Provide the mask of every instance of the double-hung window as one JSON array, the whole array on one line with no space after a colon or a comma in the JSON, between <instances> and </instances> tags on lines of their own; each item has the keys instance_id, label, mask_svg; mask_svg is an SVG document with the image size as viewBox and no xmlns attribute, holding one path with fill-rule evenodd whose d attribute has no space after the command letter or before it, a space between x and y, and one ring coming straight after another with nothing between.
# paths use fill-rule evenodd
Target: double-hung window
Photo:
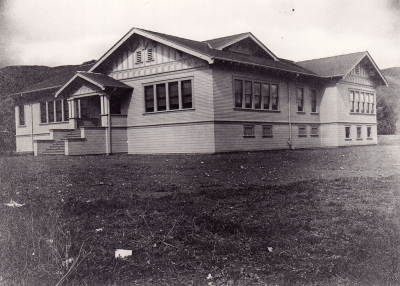
<instances>
[{"instance_id":1,"label":"double-hung window","mask_svg":"<svg viewBox=\"0 0 400 286\"><path fill-rule=\"evenodd\" d=\"M346 139L350 139L351 133L350 134L351 130L350 126L346 126L345 129L345 137Z\"/></svg>"},{"instance_id":2,"label":"double-hung window","mask_svg":"<svg viewBox=\"0 0 400 286\"><path fill-rule=\"evenodd\" d=\"M62 100L58 100L43 102L40 103L40 123L48 123L68 121L69 117L69 108L68 103L66 99L60 99Z\"/></svg>"},{"instance_id":3,"label":"double-hung window","mask_svg":"<svg viewBox=\"0 0 400 286\"><path fill-rule=\"evenodd\" d=\"M349 92L350 108L350 112L353 113L359 113L363 114L374 113L374 94L368 92L356 90L350 90Z\"/></svg>"},{"instance_id":4,"label":"double-hung window","mask_svg":"<svg viewBox=\"0 0 400 286\"><path fill-rule=\"evenodd\" d=\"M20 104L18 109L19 111L19 124L20 126L24 126L25 124L25 108L24 104Z\"/></svg>"},{"instance_id":5,"label":"double-hung window","mask_svg":"<svg viewBox=\"0 0 400 286\"><path fill-rule=\"evenodd\" d=\"M192 79L185 80L169 81L144 86L144 90L145 112L153 112L173 110L184 109L189 109L193 108L193 100Z\"/></svg>"},{"instance_id":6,"label":"double-hung window","mask_svg":"<svg viewBox=\"0 0 400 286\"><path fill-rule=\"evenodd\" d=\"M316 113L317 111L317 93L315 89L312 89L311 92L311 111L312 113Z\"/></svg>"},{"instance_id":7,"label":"double-hung window","mask_svg":"<svg viewBox=\"0 0 400 286\"><path fill-rule=\"evenodd\" d=\"M278 85L257 81L244 80L238 79L234 79L234 107L237 108L249 109L262 110L278 110L278 102L279 98L278 91Z\"/></svg>"},{"instance_id":8,"label":"double-hung window","mask_svg":"<svg viewBox=\"0 0 400 286\"><path fill-rule=\"evenodd\" d=\"M304 110L304 97L303 88L296 88L297 108L298 106L297 111L299 112L303 112Z\"/></svg>"},{"instance_id":9,"label":"double-hung window","mask_svg":"<svg viewBox=\"0 0 400 286\"><path fill-rule=\"evenodd\" d=\"M362 139L362 128L361 130L362 127L361 126L357 126L357 139Z\"/></svg>"}]
</instances>

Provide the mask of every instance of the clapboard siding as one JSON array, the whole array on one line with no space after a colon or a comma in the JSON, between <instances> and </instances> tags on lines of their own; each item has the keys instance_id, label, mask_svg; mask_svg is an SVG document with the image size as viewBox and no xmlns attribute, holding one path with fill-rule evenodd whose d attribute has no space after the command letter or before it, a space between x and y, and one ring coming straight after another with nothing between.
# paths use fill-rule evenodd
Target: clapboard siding
<instances>
[{"instance_id":1,"label":"clapboard siding","mask_svg":"<svg viewBox=\"0 0 400 286\"><path fill-rule=\"evenodd\" d=\"M33 144L32 137L30 136L17 136L16 139L16 151L19 152L33 152Z\"/></svg>"},{"instance_id":2,"label":"clapboard siding","mask_svg":"<svg viewBox=\"0 0 400 286\"><path fill-rule=\"evenodd\" d=\"M377 123L375 114L376 112L376 90L372 87L363 86L355 84L350 84L342 81L337 84L338 92L338 121L345 122L353 122L355 123L362 122L366 124L373 124ZM354 89L371 93L375 94L374 98L375 100L374 109L374 114L360 114L350 113L350 107L349 90Z\"/></svg>"},{"instance_id":3,"label":"clapboard siding","mask_svg":"<svg viewBox=\"0 0 400 286\"><path fill-rule=\"evenodd\" d=\"M189 70L185 72L179 72L157 76L153 76L132 80L123 81L134 88L129 107L127 122L128 127L164 124L186 123L191 122L198 122L213 119L212 82L211 71L208 67L199 69ZM144 85L173 80L181 80L184 79L192 79L193 103L194 109L166 111L149 113L145 113L144 100Z\"/></svg>"},{"instance_id":4,"label":"clapboard siding","mask_svg":"<svg viewBox=\"0 0 400 286\"><path fill-rule=\"evenodd\" d=\"M254 124L254 131L255 135L254 138L250 137L243 137L243 126L248 124L240 123L220 123L215 125L215 140L216 152L243 151L263 150L284 149L289 148L287 142L289 131L289 126L281 124L273 125L273 132L272 130L273 137L262 137L262 124ZM268 122L265 122L266 125L272 125Z\"/></svg>"},{"instance_id":5,"label":"clapboard siding","mask_svg":"<svg viewBox=\"0 0 400 286\"><path fill-rule=\"evenodd\" d=\"M211 153L215 152L214 133L214 125L211 123L200 123L196 124L193 124L158 126L142 128L128 128L128 153L133 154L171 153Z\"/></svg>"},{"instance_id":6,"label":"clapboard siding","mask_svg":"<svg viewBox=\"0 0 400 286\"><path fill-rule=\"evenodd\" d=\"M266 76L260 73L255 73L243 72L218 68L213 68L213 86L214 96L215 120L233 120L256 121L283 122L289 122L289 109L288 86L289 84L290 100L290 109L292 121L320 123L319 114L311 114L311 87L305 83L290 81L271 76ZM234 97L233 82L235 78L240 79L274 84L278 84L279 108L279 112L247 109L241 110L234 109ZM296 91L296 87L300 87L304 89L304 113L297 113ZM323 91L317 88L317 111L319 111Z\"/></svg>"},{"instance_id":7,"label":"clapboard siding","mask_svg":"<svg viewBox=\"0 0 400 286\"><path fill-rule=\"evenodd\" d=\"M106 132L107 132L106 128L84 128L84 136L85 140L69 140L65 141L65 149L66 155L81 155L102 154L106 154L106 146L107 142L106 140L107 136Z\"/></svg>"},{"instance_id":8,"label":"clapboard siding","mask_svg":"<svg viewBox=\"0 0 400 286\"><path fill-rule=\"evenodd\" d=\"M111 131L111 137L112 153L126 153L128 152L127 133L127 129L125 128L112 128Z\"/></svg>"}]
</instances>

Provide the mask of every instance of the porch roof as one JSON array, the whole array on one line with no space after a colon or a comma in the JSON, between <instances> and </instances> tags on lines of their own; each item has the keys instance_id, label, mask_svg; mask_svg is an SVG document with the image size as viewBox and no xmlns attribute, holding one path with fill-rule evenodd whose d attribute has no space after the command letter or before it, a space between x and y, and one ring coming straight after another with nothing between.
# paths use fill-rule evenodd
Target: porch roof
<instances>
[{"instance_id":1,"label":"porch roof","mask_svg":"<svg viewBox=\"0 0 400 286\"><path fill-rule=\"evenodd\" d=\"M61 94L78 78L80 78L93 84L98 87L102 90L106 90L107 88L111 88L127 90L133 89L132 87L126 84L108 76L103 74L90 72L77 72L73 77L56 92L55 97L56 97Z\"/></svg>"}]
</instances>

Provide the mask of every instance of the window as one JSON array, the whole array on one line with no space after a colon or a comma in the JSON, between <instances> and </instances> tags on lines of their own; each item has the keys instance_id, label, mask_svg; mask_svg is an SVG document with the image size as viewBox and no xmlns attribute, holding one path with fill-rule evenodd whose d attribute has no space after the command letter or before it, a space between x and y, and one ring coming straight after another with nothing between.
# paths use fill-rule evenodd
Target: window
<instances>
[{"instance_id":1,"label":"window","mask_svg":"<svg viewBox=\"0 0 400 286\"><path fill-rule=\"evenodd\" d=\"M350 126L346 126L345 129L345 137L346 139L350 139L350 134L351 136L350 130Z\"/></svg>"},{"instance_id":2,"label":"window","mask_svg":"<svg viewBox=\"0 0 400 286\"><path fill-rule=\"evenodd\" d=\"M142 51L140 50L139 49L136 53L136 63L142 63Z\"/></svg>"},{"instance_id":3,"label":"window","mask_svg":"<svg viewBox=\"0 0 400 286\"><path fill-rule=\"evenodd\" d=\"M257 109L261 109L261 83L256 83L258 82L254 83L254 108Z\"/></svg>"},{"instance_id":4,"label":"window","mask_svg":"<svg viewBox=\"0 0 400 286\"><path fill-rule=\"evenodd\" d=\"M246 137L255 137L254 132L254 126L252 125L247 125L243 126L243 136Z\"/></svg>"},{"instance_id":5,"label":"window","mask_svg":"<svg viewBox=\"0 0 400 286\"><path fill-rule=\"evenodd\" d=\"M55 121L54 114L54 101L49 101L48 104L48 122L53 122Z\"/></svg>"},{"instance_id":6,"label":"window","mask_svg":"<svg viewBox=\"0 0 400 286\"><path fill-rule=\"evenodd\" d=\"M357 90L355 93L355 112L358 113L359 111L359 93Z\"/></svg>"},{"instance_id":7,"label":"window","mask_svg":"<svg viewBox=\"0 0 400 286\"><path fill-rule=\"evenodd\" d=\"M367 138L372 138L372 130L371 126L367 126Z\"/></svg>"},{"instance_id":8,"label":"window","mask_svg":"<svg viewBox=\"0 0 400 286\"><path fill-rule=\"evenodd\" d=\"M145 86L145 111L148 112L154 112L154 97L153 86Z\"/></svg>"},{"instance_id":9,"label":"window","mask_svg":"<svg viewBox=\"0 0 400 286\"><path fill-rule=\"evenodd\" d=\"M187 108L192 108L192 89L191 80L186 80L181 82L182 98L182 108L186 109Z\"/></svg>"},{"instance_id":10,"label":"window","mask_svg":"<svg viewBox=\"0 0 400 286\"><path fill-rule=\"evenodd\" d=\"M235 107L242 107L243 89L243 81L239 80L235 80Z\"/></svg>"},{"instance_id":11,"label":"window","mask_svg":"<svg viewBox=\"0 0 400 286\"><path fill-rule=\"evenodd\" d=\"M42 123L47 123L47 102L41 102L40 105L41 122Z\"/></svg>"},{"instance_id":12,"label":"window","mask_svg":"<svg viewBox=\"0 0 400 286\"><path fill-rule=\"evenodd\" d=\"M166 93L165 82L164 84L160 84L156 85L157 99L157 111L162 111L166 110Z\"/></svg>"},{"instance_id":13,"label":"window","mask_svg":"<svg viewBox=\"0 0 400 286\"><path fill-rule=\"evenodd\" d=\"M306 137L307 135L306 131L306 127L305 125L301 125L299 126L298 127L298 136L301 137Z\"/></svg>"},{"instance_id":14,"label":"window","mask_svg":"<svg viewBox=\"0 0 400 286\"><path fill-rule=\"evenodd\" d=\"M154 60L153 55L153 48L148 48L147 53L147 61L152 61Z\"/></svg>"},{"instance_id":15,"label":"window","mask_svg":"<svg viewBox=\"0 0 400 286\"><path fill-rule=\"evenodd\" d=\"M168 84L169 90L169 104L170 104L169 108L170 110L179 109L179 97L178 86L178 82L172 82Z\"/></svg>"},{"instance_id":16,"label":"window","mask_svg":"<svg viewBox=\"0 0 400 286\"><path fill-rule=\"evenodd\" d=\"M25 107L22 103L22 105L19 105L19 124L20 126L24 126L25 124Z\"/></svg>"},{"instance_id":17,"label":"window","mask_svg":"<svg viewBox=\"0 0 400 286\"><path fill-rule=\"evenodd\" d=\"M246 81L245 82L245 108L252 108L252 82Z\"/></svg>"},{"instance_id":18,"label":"window","mask_svg":"<svg viewBox=\"0 0 400 286\"><path fill-rule=\"evenodd\" d=\"M354 112L354 91L350 91L350 112Z\"/></svg>"},{"instance_id":19,"label":"window","mask_svg":"<svg viewBox=\"0 0 400 286\"><path fill-rule=\"evenodd\" d=\"M255 109L262 110L278 110L278 85L274 84L263 83L254 81L247 81L238 79L234 79L234 98L235 102L234 104L235 108Z\"/></svg>"},{"instance_id":20,"label":"window","mask_svg":"<svg viewBox=\"0 0 400 286\"><path fill-rule=\"evenodd\" d=\"M56 101L55 102L56 117L56 121L59 122L63 120L62 111L62 101L58 100Z\"/></svg>"},{"instance_id":21,"label":"window","mask_svg":"<svg viewBox=\"0 0 400 286\"><path fill-rule=\"evenodd\" d=\"M313 137L318 137L319 135L319 127L317 126L311 126L311 134L309 134Z\"/></svg>"},{"instance_id":22,"label":"window","mask_svg":"<svg viewBox=\"0 0 400 286\"><path fill-rule=\"evenodd\" d=\"M296 94L298 110L300 112L304 111L304 99L303 88L296 88Z\"/></svg>"},{"instance_id":23,"label":"window","mask_svg":"<svg viewBox=\"0 0 400 286\"><path fill-rule=\"evenodd\" d=\"M271 87L272 106L272 110L278 110L278 86L272 84Z\"/></svg>"},{"instance_id":24,"label":"window","mask_svg":"<svg viewBox=\"0 0 400 286\"><path fill-rule=\"evenodd\" d=\"M268 84L264 84L263 82L262 86L263 104L263 109L267 109L266 110L270 109L270 85Z\"/></svg>"},{"instance_id":25,"label":"window","mask_svg":"<svg viewBox=\"0 0 400 286\"><path fill-rule=\"evenodd\" d=\"M263 125L262 128L262 136L265 137L273 137L272 132L272 125Z\"/></svg>"},{"instance_id":26,"label":"window","mask_svg":"<svg viewBox=\"0 0 400 286\"><path fill-rule=\"evenodd\" d=\"M69 117L69 109L67 100L63 99L62 100L58 100L45 102L41 102L40 105L40 123L46 123L59 122L68 121Z\"/></svg>"},{"instance_id":27,"label":"window","mask_svg":"<svg viewBox=\"0 0 400 286\"><path fill-rule=\"evenodd\" d=\"M312 89L311 92L311 112L316 113L317 111L317 95L316 90Z\"/></svg>"},{"instance_id":28,"label":"window","mask_svg":"<svg viewBox=\"0 0 400 286\"><path fill-rule=\"evenodd\" d=\"M374 94L362 91L354 90L350 90L349 92L350 108L350 112L355 113L364 113L362 114L374 113Z\"/></svg>"},{"instance_id":29,"label":"window","mask_svg":"<svg viewBox=\"0 0 400 286\"><path fill-rule=\"evenodd\" d=\"M63 100L63 121L68 121L69 119L69 105L67 100Z\"/></svg>"},{"instance_id":30,"label":"window","mask_svg":"<svg viewBox=\"0 0 400 286\"><path fill-rule=\"evenodd\" d=\"M185 109L189 109L193 107L193 99L192 84L192 80L183 80L181 81L175 81L160 83L144 86L145 112L151 112L171 110Z\"/></svg>"},{"instance_id":31,"label":"window","mask_svg":"<svg viewBox=\"0 0 400 286\"><path fill-rule=\"evenodd\" d=\"M360 113L364 113L364 92L361 92L360 95Z\"/></svg>"},{"instance_id":32,"label":"window","mask_svg":"<svg viewBox=\"0 0 400 286\"><path fill-rule=\"evenodd\" d=\"M362 133L361 126L357 126L357 139L362 139Z\"/></svg>"}]
</instances>

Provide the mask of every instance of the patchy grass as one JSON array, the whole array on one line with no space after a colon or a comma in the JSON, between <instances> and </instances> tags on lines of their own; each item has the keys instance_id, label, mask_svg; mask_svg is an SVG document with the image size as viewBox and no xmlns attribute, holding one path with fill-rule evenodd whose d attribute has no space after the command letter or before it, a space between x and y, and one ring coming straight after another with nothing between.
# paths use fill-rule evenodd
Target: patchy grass
<instances>
[{"instance_id":1,"label":"patchy grass","mask_svg":"<svg viewBox=\"0 0 400 286\"><path fill-rule=\"evenodd\" d=\"M3 167L0 171L0 196L3 203L12 199L24 205L18 209L0 205L0 284L9 285L128 285L329 285L399 285L400 248L399 178L396 153L389 147L367 147L312 150L242 153L213 155L145 156L33 157L25 156L0 158ZM115 249L131 249L134 255L125 259L114 259Z\"/></svg>"}]
</instances>

